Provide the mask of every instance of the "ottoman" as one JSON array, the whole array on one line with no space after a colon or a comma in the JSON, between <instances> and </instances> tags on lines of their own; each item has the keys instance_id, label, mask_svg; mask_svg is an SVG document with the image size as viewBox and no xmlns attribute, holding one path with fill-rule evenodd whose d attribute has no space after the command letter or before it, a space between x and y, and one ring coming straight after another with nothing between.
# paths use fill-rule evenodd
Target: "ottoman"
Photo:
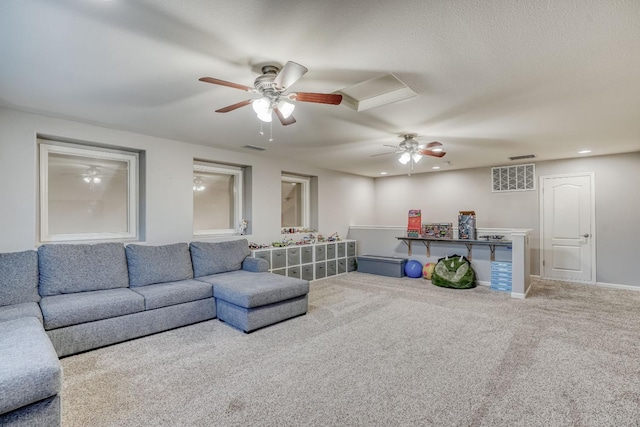
<instances>
[{"instance_id":1,"label":"ottoman","mask_svg":"<svg viewBox=\"0 0 640 427\"><path fill-rule=\"evenodd\" d=\"M216 302L217 318L247 333L263 327L277 323L290 318L305 314L308 308L309 281L282 276L270 273L256 273L241 271L235 271L227 273L216 274L215 280L210 281L214 284L214 295Z\"/></svg>"}]
</instances>

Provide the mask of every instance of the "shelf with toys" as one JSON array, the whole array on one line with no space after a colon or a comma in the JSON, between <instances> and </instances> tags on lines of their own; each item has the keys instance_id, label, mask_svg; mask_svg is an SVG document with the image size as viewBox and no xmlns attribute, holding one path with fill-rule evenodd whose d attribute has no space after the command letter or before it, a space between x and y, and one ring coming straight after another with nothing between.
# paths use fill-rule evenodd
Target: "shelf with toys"
<instances>
[{"instance_id":1,"label":"shelf with toys","mask_svg":"<svg viewBox=\"0 0 640 427\"><path fill-rule=\"evenodd\" d=\"M284 237L282 241L273 243L269 246L250 243L251 255L255 257L264 259L269 262L269 271L276 274L308 280L314 280L354 271L356 270L356 240L343 240L335 233L326 238L316 233L311 233L295 243L291 238Z\"/></svg>"}]
</instances>

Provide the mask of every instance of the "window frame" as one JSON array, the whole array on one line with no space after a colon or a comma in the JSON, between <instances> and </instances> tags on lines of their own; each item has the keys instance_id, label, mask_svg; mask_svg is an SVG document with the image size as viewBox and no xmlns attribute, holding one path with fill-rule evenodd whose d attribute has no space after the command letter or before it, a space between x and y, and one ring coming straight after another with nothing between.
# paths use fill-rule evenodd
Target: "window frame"
<instances>
[{"instance_id":1,"label":"window frame","mask_svg":"<svg viewBox=\"0 0 640 427\"><path fill-rule=\"evenodd\" d=\"M281 229L285 231L292 228L303 230L310 229L311 195L311 177L283 173L281 176L281 182L293 182L301 184L301 195L302 201L301 205L302 213L301 217L302 217L303 224L298 225L291 227L284 227L281 220ZM281 218L282 216L282 192L281 194Z\"/></svg>"},{"instance_id":2,"label":"window frame","mask_svg":"<svg viewBox=\"0 0 640 427\"><path fill-rule=\"evenodd\" d=\"M139 158L138 153L113 149L101 148L79 144L67 144L55 141L41 140L39 144L39 221L40 229L39 238L41 243L80 241L139 239L138 230L139 219L138 215L139 195L138 181ZM49 153L68 155L86 159L98 159L122 161L127 163L127 232L105 232L53 234L49 234L49 208L48 204L49 194Z\"/></svg>"},{"instance_id":3,"label":"window frame","mask_svg":"<svg viewBox=\"0 0 640 427\"><path fill-rule=\"evenodd\" d=\"M233 224L235 228L223 229L218 229L196 230L194 223L192 227L194 237L201 237L221 235L231 235L238 234L243 215L244 179L244 167L199 161L195 161L193 167L193 178L196 172L209 172L234 176L234 187L233 185L234 200L233 205L235 214ZM195 211L192 216L192 223L195 216Z\"/></svg>"}]
</instances>

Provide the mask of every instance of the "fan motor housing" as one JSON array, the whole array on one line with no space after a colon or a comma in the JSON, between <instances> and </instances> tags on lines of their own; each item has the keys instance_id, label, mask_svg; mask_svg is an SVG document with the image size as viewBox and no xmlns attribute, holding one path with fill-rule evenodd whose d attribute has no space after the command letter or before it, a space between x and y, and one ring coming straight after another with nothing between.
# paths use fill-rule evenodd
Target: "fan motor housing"
<instances>
[{"instance_id":1,"label":"fan motor housing","mask_svg":"<svg viewBox=\"0 0 640 427\"><path fill-rule=\"evenodd\" d=\"M274 81L279 71L278 67L271 65L267 65L262 67L263 76L262 74L255 79L254 86L259 92L271 91L275 92L275 85Z\"/></svg>"}]
</instances>

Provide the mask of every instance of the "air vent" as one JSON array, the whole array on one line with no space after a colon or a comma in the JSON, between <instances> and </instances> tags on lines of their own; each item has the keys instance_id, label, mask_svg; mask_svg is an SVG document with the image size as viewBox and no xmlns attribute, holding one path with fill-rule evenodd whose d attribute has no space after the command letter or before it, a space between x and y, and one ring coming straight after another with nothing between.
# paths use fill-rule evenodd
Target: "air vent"
<instances>
[{"instance_id":1,"label":"air vent","mask_svg":"<svg viewBox=\"0 0 640 427\"><path fill-rule=\"evenodd\" d=\"M523 165L496 167L491 169L492 177L492 192L523 191L535 190L535 164L525 164Z\"/></svg>"},{"instance_id":2,"label":"air vent","mask_svg":"<svg viewBox=\"0 0 640 427\"><path fill-rule=\"evenodd\" d=\"M264 151L267 149L264 147L252 145L246 145L242 147L250 150L260 151Z\"/></svg>"},{"instance_id":3,"label":"air vent","mask_svg":"<svg viewBox=\"0 0 640 427\"><path fill-rule=\"evenodd\" d=\"M525 155L509 157L509 160L513 161L517 160L530 159L535 158L535 155L533 154L527 154L529 155Z\"/></svg>"}]
</instances>

